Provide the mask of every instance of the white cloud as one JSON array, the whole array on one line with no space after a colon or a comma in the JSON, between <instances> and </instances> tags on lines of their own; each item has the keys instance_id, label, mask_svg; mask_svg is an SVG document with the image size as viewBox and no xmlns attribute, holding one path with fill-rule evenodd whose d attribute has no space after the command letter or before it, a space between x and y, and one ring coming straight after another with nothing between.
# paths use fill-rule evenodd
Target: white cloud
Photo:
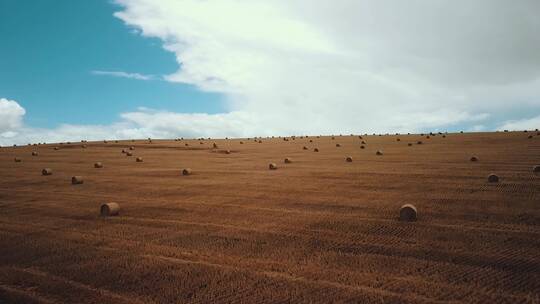
<instances>
[{"instance_id":1,"label":"white cloud","mask_svg":"<svg viewBox=\"0 0 540 304\"><path fill-rule=\"evenodd\" d=\"M90 72L95 75L100 75L116 77L133 79L140 80L150 80L155 79L155 75L145 75L137 73L129 73L121 71L108 71L94 70Z\"/></svg>"},{"instance_id":2,"label":"white cloud","mask_svg":"<svg viewBox=\"0 0 540 304\"><path fill-rule=\"evenodd\" d=\"M540 128L540 115L535 117L526 119L516 120L507 121L498 127L498 130L511 130L515 131L522 130L531 130Z\"/></svg>"},{"instance_id":3,"label":"white cloud","mask_svg":"<svg viewBox=\"0 0 540 304\"><path fill-rule=\"evenodd\" d=\"M204 90L221 92L228 96L230 111L253 117L257 124L250 126L253 131L295 133L416 131L428 128L448 128L457 124L478 125L478 120L494 117L517 105L540 108L540 22L536 15L540 8L540 1L524 0L517 4L501 0L455 1L394 1L341 0L337 1L287 0L266 1L258 0L186 0L182 1L160 0L116 0L124 9L114 14L145 36L161 38L166 50L174 52L181 67L176 73L165 77L169 81L193 84Z\"/></svg>"},{"instance_id":4,"label":"white cloud","mask_svg":"<svg viewBox=\"0 0 540 304\"><path fill-rule=\"evenodd\" d=\"M0 98L0 133L10 132L9 134L22 125L22 119L25 114L24 108L19 105L16 101L10 100L4 98Z\"/></svg>"}]
</instances>

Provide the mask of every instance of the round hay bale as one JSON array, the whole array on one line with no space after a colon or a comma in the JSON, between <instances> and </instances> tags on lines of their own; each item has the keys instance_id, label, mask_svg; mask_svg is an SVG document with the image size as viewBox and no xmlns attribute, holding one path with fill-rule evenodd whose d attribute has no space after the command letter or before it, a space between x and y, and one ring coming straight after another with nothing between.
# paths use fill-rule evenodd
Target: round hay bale
<instances>
[{"instance_id":1,"label":"round hay bale","mask_svg":"<svg viewBox=\"0 0 540 304\"><path fill-rule=\"evenodd\" d=\"M122 153L124 154L128 152L124 149L122 149Z\"/></svg>"},{"instance_id":2,"label":"round hay bale","mask_svg":"<svg viewBox=\"0 0 540 304\"><path fill-rule=\"evenodd\" d=\"M262 140L258 140L258 143L262 143Z\"/></svg>"},{"instance_id":3,"label":"round hay bale","mask_svg":"<svg viewBox=\"0 0 540 304\"><path fill-rule=\"evenodd\" d=\"M107 140L103 140L103 143L106 144L109 142Z\"/></svg>"},{"instance_id":4,"label":"round hay bale","mask_svg":"<svg viewBox=\"0 0 540 304\"><path fill-rule=\"evenodd\" d=\"M476 156L471 156L470 161L473 162L477 162L478 161L478 157Z\"/></svg>"},{"instance_id":5,"label":"round hay bale","mask_svg":"<svg viewBox=\"0 0 540 304\"><path fill-rule=\"evenodd\" d=\"M413 144L412 143L408 143L408 146L412 146Z\"/></svg>"},{"instance_id":6,"label":"round hay bale","mask_svg":"<svg viewBox=\"0 0 540 304\"><path fill-rule=\"evenodd\" d=\"M59 147L54 147L54 150L59 150Z\"/></svg>"},{"instance_id":7,"label":"round hay bale","mask_svg":"<svg viewBox=\"0 0 540 304\"><path fill-rule=\"evenodd\" d=\"M347 156L346 158L346 162L352 162L353 161L351 156Z\"/></svg>"},{"instance_id":8,"label":"round hay bale","mask_svg":"<svg viewBox=\"0 0 540 304\"><path fill-rule=\"evenodd\" d=\"M308 147L307 146L303 146L303 150L308 150Z\"/></svg>"},{"instance_id":9,"label":"round hay bale","mask_svg":"<svg viewBox=\"0 0 540 304\"><path fill-rule=\"evenodd\" d=\"M363 145L360 146L361 149L365 149L365 146Z\"/></svg>"},{"instance_id":10,"label":"round hay bale","mask_svg":"<svg viewBox=\"0 0 540 304\"><path fill-rule=\"evenodd\" d=\"M185 143L185 146L189 146L189 144L187 143Z\"/></svg>"},{"instance_id":11,"label":"round hay bale","mask_svg":"<svg viewBox=\"0 0 540 304\"><path fill-rule=\"evenodd\" d=\"M226 154L231 154L231 150L228 150L228 149L223 152Z\"/></svg>"},{"instance_id":12,"label":"round hay bale","mask_svg":"<svg viewBox=\"0 0 540 304\"><path fill-rule=\"evenodd\" d=\"M136 160L136 162L143 162L143 158L141 157L137 157Z\"/></svg>"},{"instance_id":13,"label":"round hay bale","mask_svg":"<svg viewBox=\"0 0 540 304\"><path fill-rule=\"evenodd\" d=\"M418 146L419 145L423 144L423 142L421 141L417 141Z\"/></svg>"},{"instance_id":14,"label":"round hay bale","mask_svg":"<svg viewBox=\"0 0 540 304\"><path fill-rule=\"evenodd\" d=\"M94 168L103 168L103 164L101 162L98 162L94 163Z\"/></svg>"},{"instance_id":15,"label":"round hay bale","mask_svg":"<svg viewBox=\"0 0 540 304\"><path fill-rule=\"evenodd\" d=\"M38 156L38 152L34 151L30 154L33 156Z\"/></svg>"},{"instance_id":16,"label":"round hay bale","mask_svg":"<svg viewBox=\"0 0 540 304\"><path fill-rule=\"evenodd\" d=\"M330 138L333 140L335 140L335 137L333 136Z\"/></svg>"},{"instance_id":17,"label":"round hay bale","mask_svg":"<svg viewBox=\"0 0 540 304\"><path fill-rule=\"evenodd\" d=\"M377 150L376 153L376 155L380 156L384 154L383 153L381 150Z\"/></svg>"},{"instance_id":18,"label":"round hay bale","mask_svg":"<svg viewBox=\"0 0 540 304\"><path fill-rule=\"evenodd\" d=\"M14 158L14 162L21 162L22 160L20 158L16 157Z\"/></svg>"},{"instance_id":19,"label":"round hay bale","mask_svg":"<svg viewBox=\"0 0 540 304\"><path fill-rule=\"evenodd\" d=\"M82 176L73 176L71 180L72 185L83 184L84 180Z\"/></svg>"},{"instance_id":20,"label":"round hay bale","mask_svg":"<svg viewBox=\"0 0 540 304\"><path fill-rule=\"evenodd\" d=\"M44 168L43 170L42 168L42 175L46 176L51 175L52 175L52 169L48 168Z\"/></svg>"},{"instance_id":21,"label":"round hay bale","mask_svg":"<svg viewBox=\"0 0 540 304\"><path fill-rule=\"evenodd\" d=\"M85 149L87 148L87 145L83 144L85 145L82 145L82 148Z\"/></svg>"},{"instance_id":22,"label":"round hay bale","mask_svg":"<svg viewBox=\"0 0 540 304\"><path fill-rule=\"evenodd\" d=\"M528 139L532 139L533 137L534 136L530 135L529 134Z\"/></svg>"},{"instance_id":23,"label":"round hay bale","mask_svg":"<svg viewBox=\"0 0 540 304\"><path fill-rule=\"evenodd\" d=\"M190 168L186 168L182 170L182 175L187 175L185 176L190 175L192 174L192 170Z\"/></svg>"},{"instance_id":24,"label":"round hay bale","mask_svg":"<svg viewBox=\"0 0 540 304\"><path fill-rule=\"evenodd\" d=\"M362 145L366 145L366 142L362 140L361 143Z\"/></svg>"},{"instance_id":25,"label":"round hay bale","mask_svg":"<svg viewBox=\"0 0 540 304\"><path fill-rule=\"evenodd\" d=\"M268 167L269 167L270 170L277 170L277 165L274 163L270 163Z\"/></svg>"},{"instance_id":26,"label":"round hay bale","mask_svg":"<svg viewBox=\"0 0 540 304\"><path fill-rule=\"evenodd\" d=\"M314 141L310 139L309 142L312 143Z\"/></svg>"},{"instance_id":27,"label":"round hay bale","mask_svg":"<svg viewBox=\"0 0 540 304\"><path fill-rule=\"evenodd\" d=\"M100 211L101 216L115 216L119 215L120 209L119 203L111 202L109 203L101 204Z\"/></svg>"},{"instance_id":28,"label":"round hay bale","mask_svg":"<svg viewBox=\"0 0 540 304\"><path fill-rule=\"evenodd\" d=\"M442 135L442 138L446 138L446 135Z\"/></svg>"},{"instance_id":29,"label":"round hay bale","mask_svg":"<svg viewBox=\"0 0 540 304\"><path fill-rule=\"evenodd\" d=\"M499 177L495 174L490 174L488 177L488 182L492 183L496 183L499 182Z\"/></svg>"},{"instance_id":30,"label":"round hay bale","mask_svg":"<svg viewBox=\"0 0 540 304\"><path fill-rule=\"evenodd\" d=\"M409 222L412 222L417 220L417 210L415 206L411 204L406 204L402 206L401 205L399 219L401 221Z\"/></svg>"},{"instance_id":31,"label":"round hay bale","mask_svg":"<svg viewBox=\"0 0 540 304\"><path fill-rule=\"evenodd\" d=\"M134 155L130 152L126 152L126 156L131 156Z\"/></svg>"},{"instance_id":32,"label":"round hay bale","mask_svg":"<svg viewBox=\"0 0 540 304\"><path fill-rule=\"evenodd\" d=\"M535 165L533 168L533 172L536 173L540 173L540 165Z\"/></svg>"},{"instance_id":33,"label":"round hay bale","mask_svg":"<svg viewBox=\"0 0 540 304\"><path fill-rule=\"evenodd\" d=\"M133 150L132 151L136 149L132 146L131 147L130 145L129 150Z\"/></svg>"},{"instance_id":34,"label":"round hay bale","mask_svg":"<svg viewBox=\"0 0 540 304\"><path fill-rule=\"evenodd\" d=\"M290 158L285 158L284 160L284 164L285 163L287 164L292 163L292 159Z\"/></svg>"},{"instance_id":35,"label":"round hay bale","mask_svg":"<svg viewBox=\"0 0 540 304\"><path fill-rule=\"evenodd\" d=\"M240 144L244 144L244 142L242 141L240 141Z\"/></svg>"},{"instance_id":36,"label":"round hay bale","mask_svg":"<svg viewBox=\"0 0 540 304\"><path fill-rule=\"evenodd\" d=\"M314 148L313 152L314 151L315 152L319 152L319 149L318 148Z\"/></svg>"},{"instance_id":37,"label":"round hay bale","mask_svg":"<svg viewBox=\"0 0 540 304\"><path fill-rule=\"evenodd\" d=\"M396 141L399 141L397 142L401 141L400 138L397 138Z\"/></svg>"},{"instance_id":38,"label":"round hay bale","mask_svg":"<svg viewBox=\"0 0 540 304\"><path fill-rule=\"evenodd\" d=\"M338 143L337 142L336 147L340 147L342 146Z\"/></svg>"},{"instance_id":39,"label":"round hay bale","mask_svg":"<svg viewBox=\"0 0 540 304\"><path fill-rule=\"evenodd\" d=\"M216 149L218 148L218 145L215 143L213 143L213 148Z\"/></svg>"},{"instance_id":40,"label":"round hay bale","mask_svg":"<svg viewBox=\"0 0 540 304\"><path fill-rule=\"evenodd\" d=\"M116 143L118 143L118 140L113 141Z\"/></svg>"}]
</instances>

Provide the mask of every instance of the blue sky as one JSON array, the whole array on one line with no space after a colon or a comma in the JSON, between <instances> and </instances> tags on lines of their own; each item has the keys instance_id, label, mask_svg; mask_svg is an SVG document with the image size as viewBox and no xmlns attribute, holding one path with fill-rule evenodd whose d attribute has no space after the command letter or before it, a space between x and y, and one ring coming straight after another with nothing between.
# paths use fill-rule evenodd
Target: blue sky
<instances>
[{"instance_id":1,"label":"blue sky","mask_svg":"<svg viewBox=\"0 0 540 304\"><path fill-rule=\"evenodd\" d=\"M536 129L540 127L540 0L521 0L519 5L503 0L450 1L348 0L177 0L0 0L0 145L41 141L96 140L108 138L239 137L300 134L378 133L448 131L480 131Z\"/></svg>"},{"instance_id":2,"label":"blue sky","mask_svg":"<svg viewBox=\"0 0 540 304\"><path fill-rule=\"evenodd\" d=\"M112 14L121 8L107 0L78 1L68 0L0 0L0 97L15 100L26 109L25 122L34 127L52 128L60 123L81 124L107 124L117 120L120 113L135 110L140 107L188 113L195 112L216 113L224 110L220 94L202 92L193 86L160 80L158 75L166 75L176 71L178 66L173 53L165 51L157 38L145 38L135 33ZM94 70L123 72L157 75L157 79L148 81L92 74Z\"/></svg>"}]
</instances>

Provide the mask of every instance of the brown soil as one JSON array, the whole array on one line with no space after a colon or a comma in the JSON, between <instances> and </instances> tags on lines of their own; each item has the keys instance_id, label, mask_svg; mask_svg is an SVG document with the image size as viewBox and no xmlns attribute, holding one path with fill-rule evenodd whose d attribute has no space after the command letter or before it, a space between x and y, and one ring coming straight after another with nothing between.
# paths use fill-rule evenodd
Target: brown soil
<instances>
[{"instance_id":1,"label":"brown soil","mask_svg":"<svg viewBox=\"0 0 540 304\"><path fill-rule=\"evenodd\" d=\"M285 141L281 138L265 139L260 143L244 139L214 140L200 144L195 140L88 142L85 150L78 144L48 145L0 148L0 303L404 303L427 303L449 301L471 303L540 303L540 174L533 174L533 166L540 163L540 136L530 139L523 132L489 133L435 135L421 145L406 145L423 139L418 135L382 136L362 136L368 144L363 150L358 136L337 136L342 147L337 149L330 137L311 137ZM418 210L417 222L399 222L400 206L412 203ZM122 207L118 216L100 217L100 205L115 201ZM119 152L134 145L133 155L145 159L141 164ZM295 160L291 163L269 171L268 163L282 163L285 156ZM84 185L71 185L71 176L84 176ZM487 176L493 172L500 177L499 183L488 183ZM214 153L212 142L232 153ZM52 168L54 175L40 175L43 168ZM192 168L192 175L182 176L182 168ZM469 155L477 155L481 161L471 163ZM95 170L93 163L103 162L103 169ZM347 155L355 159L351 164L343 161ZM13 161L15 157L23 158L19 164ZM384 151L384 155L376 156L376 150ZM316 146L322 152L312 153ZM30 156L34 149L39 156Z\"/></svg>"}]
</instances>

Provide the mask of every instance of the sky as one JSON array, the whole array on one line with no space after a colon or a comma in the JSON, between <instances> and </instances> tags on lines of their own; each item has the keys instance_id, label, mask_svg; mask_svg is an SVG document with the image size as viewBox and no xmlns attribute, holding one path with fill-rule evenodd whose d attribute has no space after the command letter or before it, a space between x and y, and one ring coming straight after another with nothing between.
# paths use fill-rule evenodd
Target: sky
<instances>
[{"instance_id":1,"label":"sky","mask_svg":"<svg viewBox=\"0 0 540 304\"><path fill-rule=\"evenodd\" d=\"M0 0L0 145L46 142L124 138L233 137L302 134L379 133L443 131L480 131L536 129L540 125L540 0L507 1L503 0L317 0L96 0L92 1L50 0Z\"/></svg>"}]
</instances>

